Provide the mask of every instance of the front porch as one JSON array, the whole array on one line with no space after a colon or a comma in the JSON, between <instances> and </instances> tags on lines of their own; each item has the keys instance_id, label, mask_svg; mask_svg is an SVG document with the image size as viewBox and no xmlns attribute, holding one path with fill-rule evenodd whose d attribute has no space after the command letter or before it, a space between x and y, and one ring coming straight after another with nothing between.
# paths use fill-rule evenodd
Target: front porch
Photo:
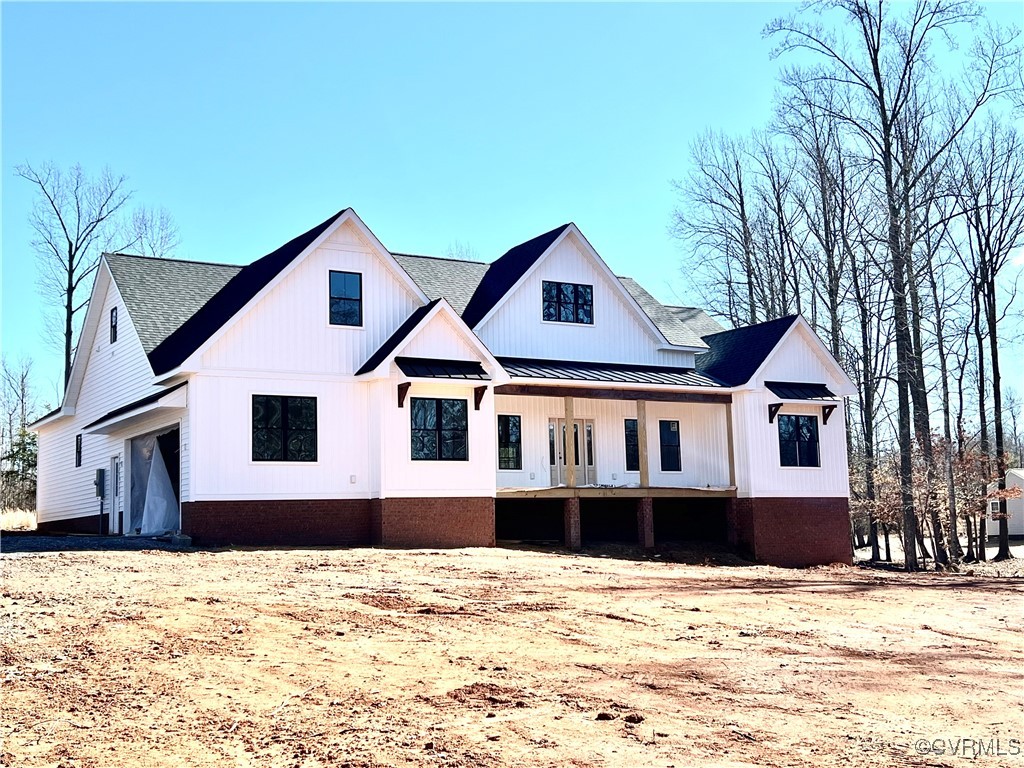
<instances>
[{"instance_id":1,"label":"front porch","mask_svg":"<svg viewBox=\"0 0 1024 768\"><path fill-rule=\"evenodd\" d=\"M627 381L628 386L581 386L565 383L532 382L498 386L495 390L495 406L499 421L499 467L496 494L497 539L557 542L576 550L586 543L629 541L648 549L666 540L706 540L728 543L728 509L737 492L732 439L732 396L711 386L697 389L682 382L672 382L676 386L637 387L638 381Z\"/></svg>"}]
</instances>

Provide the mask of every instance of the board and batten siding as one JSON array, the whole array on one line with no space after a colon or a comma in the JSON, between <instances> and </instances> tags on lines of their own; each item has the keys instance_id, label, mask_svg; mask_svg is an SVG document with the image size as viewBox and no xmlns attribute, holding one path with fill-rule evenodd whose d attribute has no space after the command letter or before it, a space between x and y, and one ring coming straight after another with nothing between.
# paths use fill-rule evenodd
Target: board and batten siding
<instances>
[{"instance_id":1,"label":"board and batten siding","mask_svg":"<svg viewBox=\"0 0 1024 768\"><path fill-rule=\"evenodd\" d=\"M490 387L484 396L479 410L474 410L474 382L448 383L413 382L403 407L397 407L397 382L391 381L378 390L381 399L379 403L381 446L381 498L398 497L493 497L495 493L495 469L497 460L496 429L493 404L494 396ZM418 397L462 399L467 401L468 431L468 461L413 461L411 455L411 400Z\"/></svg>"},{"instance_id":2,"label":"board and batten siding","mask_svg":"<svg viewBox=\"0 0 1024 768\"><path fill-rule=\"evenodd\" d=\"M369 387L363 382L339 381L324 376L284 377L265 375L232 376L219 373L195 374L190 380L189 411L196 423L202 425L202 439L193 446L192 500L370 498L373 482L370 471ZM317 462L265 462L252 460L252 395L285 395L317 398Z\"/></svg>"},{"instance_id":3,"label":"board and batten siding","mask_svg":"<svg viewBox=\"0 0 1024 768\"><path fill-rule=\"evenodd\" d=\"M398 356L462 360L479 360L480 354L463 336L464 331L457 329L447 314L438 313L400 348ZM392 374L401 376L396 367L392 366Z\"/></svg>"},{"instance_id":4,"label":"board and batten siding","mask_svg":"<svg viewBox=\"0 0 1024 768\"><path fill-rule=\"evenodd\" d=\"M812 401L784 404L779 414L812 415L818 417L820 467L783 467L781 463L777 418L770 424L768 420L768 404L780 401L774 394L764 388L764 381L781 381L825 384L835 393L844 387L832 372L830 363L817 351L817 342L808 338L804 329L799 327L784 340L752 383L758 389L734 394L734 422L736 433L738 492L740 496L765 497L847 497L849 493L848 462L845 429L845 407L841 400L826 425L822 422L822 406Z\"/></svg>"},{"instance_id":5,"label":"board and batten siding","mask_svg":"<svg viewBox=\"0 0 1024 768\"><path fill-rule=\"evenodd\" d=\"M75 468L75 436L85 431L83 427L115 409L164 389L152 384L152 371L134 326L105 264L97 272L97 283L90 310L99 307L99 313L87 318L79 353L88 355L81 387L75 404L76 414L42 427L39 431L38 521L46 522L99 513L99 504L93 484L96 469L103 468L109 473L111 457L124 453L125 434L83 436L82 465ZM189 467L187 451L182 448L181 498L188 499ZM118 309L118 340L111 345L109 336L110 309ZM132 435L143 434L147 429L132 428ZM183 424L182 443L186 442L187 427Z\"/></svg>"},{"instance_id":6,"label":"board and batten siding","mask_svg":"<svg viewBox=\"0 0 1024 768\"><path fill-rule=\"evenodd\" d=\"M714 404L675 403L647 401L647 412L650 485L661 487L724 487L729 485L729 470L725 406ZM495 425L497 415L520 415L521 425L523 470L497 470L497 487L504 488L550 487L549 420L564 418L564 400L559 398L497 395L495 399ZM625 470L625 419L637 418L636 402L631 400L594 400L577 398L574 402L574 419L594 422L594 460L598 484L619 485L639 485L639 472ZM662 472L660 468L659 420L679 421L682 470L678 472Z\"/></svg>"},{"instance_id":7,"label":"board and batten siding","mask_svg":"<svg viewBox=\"0 0 1024 768\"><path fill-rule=\"evenodd\" d=\"M630 305L618 280L613 284L578 243L571 232L542 261L520 286L500 305L493 315L474 330L494 355L548 359L565 359L604 362L671 365L685 367L693 367L694 353L658 351L657 347L664 342L653 333ZM593 285L593 325L542 321L542 284L543 280Z\"/></svg>"},{"instance_id":8,"label":"board and batten siding","mask_svg":"<svg viewBox=\"0 0 1024 768\"><path fill-rule=\"evenodd\" d=\"M256 371L279 373L352 375L408 317L420 304L419 299L379 252L364 240L353 224L346 222L323 244L307 256L251 308L240 317L202 355L202 370ZM331 270L361 273L362 277L363 326L359 327L339 326L329 324L329 274Z\"/></svg>"}]
</instances>

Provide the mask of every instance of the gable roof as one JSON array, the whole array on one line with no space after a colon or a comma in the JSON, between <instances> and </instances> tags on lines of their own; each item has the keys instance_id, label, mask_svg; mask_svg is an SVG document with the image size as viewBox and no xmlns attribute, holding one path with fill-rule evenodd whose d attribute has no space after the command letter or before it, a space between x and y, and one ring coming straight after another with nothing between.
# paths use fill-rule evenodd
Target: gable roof
<instances>
[{"instance_id":1,"label":"gable roof","mask_svg":"<svg viewBox=\"0 0 1024 768\"><path fill-rule=\"evenodd\" d=\"M489 267L488 263L447 258L395 253L394 258L430 299L445 297L460 316L464 314L466 308L480 284Z\"/></svg>"},{"instance_id":2,"label":"gable roof","mask_svg":"<svg viewBox=\"0 0 1024 768\"><path fill-rule=\"evenodd\" d=\"M791 315L782 318L732 330L707 335L703 337L710 350L696 357L697 370L713 377L729 386L739 386L748 382L772 352L799 316Z\"/></svg>"},{"instance_id":3,"label":"gable roof","mask_svg":"<svg viewBox=\"0 0 1024 768\"><path fill-rule=\"evenodd\" d=\"M162 259L121 254L104 254L108 267L123 298L155 374L159 375L174 369L214 336L235 314L265 288L305 250L351 209L346 208L264 257L246 266L208 262ZM389 254L407 275L411 286L430 301L444 297L470 328L486 315L566 231L574 225L565 224L516 246L493 263L409 254ZM670 344L702 348L701 335L721 327L699 309L664 306L632 278L619 277L626 294Z\"/></svg>"},{"instance_id":4,"label":"gable roof","mask_svg":"<svg viewBox=\"0 0 1024 768\"><path fill-rule=\"evenodd\" d=\"M349 209L345 208L262 258L242 268L190 317L171 333L149 353L149 360L155 374L159 375L173 369L182 363L276 277L287 266Z\"/></svg>"},{"instance_id":5,"label":"gable roof","mask_svg":"<svg viewBox=\"0 0 1024 768\"><path fill-rule=\"evenodd\" d=\"M191 261L152 258L124 254L103 254L105 258L146 353L151 353L158 345L192 316L242 270L242 266Z\"/></svg>"},{"instance_id":6,"label":"gable roof","mask_svg":"<svg viewBox=\"0 0 1024 768\"><path fill-rule=\"evenodd\" d=\"M619 280L643 311L654 323L662 333L670 344L681 346L700 347L706 346L701 337L692 326L681 318L669 308L657 301L651 294L632 278L619 276Z\"/></svg>"},{"instance_id":7,"label":"gable roof","mask_svg":"<svg viewBox=\"0 0 1024 768\"><path fill-rule=\"evenodd\" d=\"M355 375L361 375L374 370L403 342L422 321L426 316L442 299L437 298L415 310L399 327L367 360L357 371Z\"/></svg>"},{"instance_id":8,"label":"gable roof","mask_svg":"<svg viewBox=\"0 0 1024 768\"><path fill-rule=\"evenodd\" d=\"M484 275L462 315L464 322L471 328L475 327L564 232L572 224L564 224L550 231L531 239L512 248L491 264Z\"/></svg>"}]
</instances>

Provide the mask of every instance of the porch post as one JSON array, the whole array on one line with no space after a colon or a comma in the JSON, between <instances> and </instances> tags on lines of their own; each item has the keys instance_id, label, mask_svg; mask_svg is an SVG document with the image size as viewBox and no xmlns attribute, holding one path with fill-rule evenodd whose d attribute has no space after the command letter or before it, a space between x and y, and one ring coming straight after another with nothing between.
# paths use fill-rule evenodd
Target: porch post
<instances>
[{"instance_id":1,"label":"porch post","mask_svg":"<svg viewBox=\"0 0 1024 768\"><path fill-rule=\"evenodd\" d=\"M649 474L648 436L646 412L646 401L642 400L636 400L637 416L637 432L639 452L639 462L640 484L641 489L650 487Z\"/></svg>"},{"instance_id":2,"label":"porch post","mask_svg":"<svg viewBox=\"0 0 1024 768\"><path fill-rule=\"evenodd\" d=\"M581 546L580 499L576 496L564 499L563 510L564 533L565 545L569 550L579 550Z\"/></svg>"},{"instance_id":3,"label":"porch post","mask_svg":"<svg viewBox=\"0 0 1024 768\"><path fill-rule=\"evenodd\" d=\"M566 471L566 486L570 488L576 488L576 474L575 467L577 462L576 455L574 433L575 426L574 415L574 400L572 396L567 396L564 398L565 410L565 449Z\"/></svg>"},{"instance_id":4,"label":"porch post","mask_svg":"<svg viewBox=\"0 0 1024 768\"><path fill-rule=\"evenodd\" d=\"M653 510L653 499L650 497L643 497L637 500L637 516L638 542L641 547L645 549L652 549L654 545Z\"/></svg>"},{"instance_id":5,"label":"porch post","mask_svg":"<svg viewBox=\"0 0 1024 768\"><path fill-rule=\"evenodd\" d=\"M734 442L732 410L731 402L725 404L727 438L728 468L729 485L735 487L736 483Z\"/></svg>"}]
</instances>

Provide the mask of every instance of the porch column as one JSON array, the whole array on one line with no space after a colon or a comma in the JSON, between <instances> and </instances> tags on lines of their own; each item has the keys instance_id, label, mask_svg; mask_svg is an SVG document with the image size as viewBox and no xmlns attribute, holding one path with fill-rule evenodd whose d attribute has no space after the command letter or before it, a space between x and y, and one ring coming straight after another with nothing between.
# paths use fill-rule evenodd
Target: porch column
<instances>
[{"instance_id":1,"label":"porch column","mask_svg":"<svg viewBox=\"0 0 1024 768\"><path fill-rule=\"evenodd\" d=\"M637 500L637 518L638 540L639 545L645 549L652 549L654 545L653 514L653 499L650 497L644 497Z\"/></svg>"},{"instance_id":2,"label":"porch column","mask_svg":"<svg viewBox=\"0 0 1024 768\"><path fill-rule=\"evenodd\" d=\"M564 530L565 546L572 550L579 550L581 546L580 501L578 497L573 496L564 500L563 512L564 518Z\"/></svg>"},{"instance_id":3,"label":"porch column","mask_svg":"<svg viewBox=\"0 0 1024 768\"><path fill-rule=\"evenodd\" d=\"M732 410L731 402L725 404L727 438L728 468L729 485L735 487L736 483L735 462L735 457Z\"/></svg>"},{"instance_id":4,"label":"porch column","mask_svg":"<svg viewBox=\"0 0 1024 768\"><path fill-rule=\"evenodd\" d=\"M637 431L639 454L639 458L640 488L646 488L650 487L649 472L648 437L646 411L646 401L642 400L636 400L637 418Z\"/></svg>"},{"instance_id":5,"label":"porch column","mask_svg":"<svg viewBox=\"0 0 1024 768\"><path fill-rule=\"evenodd\" d=\"M574 415L574 400L572 396L567 396L564 398L565 410L565 449L566 471L566 486L570 488L576 488L576 474L575 467L577 462L576 455L574 433L575 426Z\"/></svg>"}]
</instances>

